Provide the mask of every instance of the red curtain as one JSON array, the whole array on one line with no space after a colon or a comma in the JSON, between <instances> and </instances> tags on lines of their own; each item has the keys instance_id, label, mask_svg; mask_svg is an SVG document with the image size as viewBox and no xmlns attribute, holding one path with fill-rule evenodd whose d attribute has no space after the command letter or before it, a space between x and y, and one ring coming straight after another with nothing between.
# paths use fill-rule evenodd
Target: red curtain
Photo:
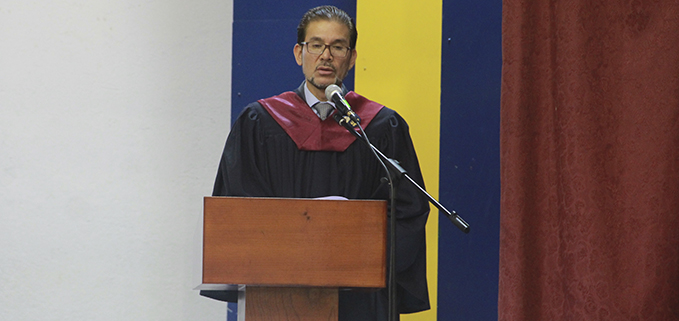
<instances>
[{"instance_id":1,"label":"red curtain","mask_svg":"<svg viewBox=\"0 0 679 321\"><path fill-rule=\"evenodd\" d=\"M501 133L501 179L502 183L499 306L499 320L679 320L679 0L638 1L582 0L560 1L503 0L503 51Z\"/></svg>"}]
</instances>

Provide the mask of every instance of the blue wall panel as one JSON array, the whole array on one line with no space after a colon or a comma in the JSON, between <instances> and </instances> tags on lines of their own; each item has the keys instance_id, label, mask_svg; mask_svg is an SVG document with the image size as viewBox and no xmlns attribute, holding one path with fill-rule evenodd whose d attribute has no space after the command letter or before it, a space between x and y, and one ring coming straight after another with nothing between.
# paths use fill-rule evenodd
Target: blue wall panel
<instances>
[{"instance_id":1,"label":"blue wall panel","mask_svg":"<svg viewBox=\"0 0 679 321\"><path fill-rule=\"evenodd\" d=\"M446 220L440 222L439 261L439 291L438 320L497 320L498 271L500 200L499 120L500 111L501 47L501 20L502 2L497 0L455 1L443 0L442 84L440 174L440 197L442 203L457 211L471 225L471 232L466 236Z\"/></svg>"},{"instance_id":2,"label":"blue wall panel","mask_svg":"<svg viewBox=\"0 0 679 321\"><path fill-rule=\"evenodd\" d=\"M267 0L258 0L252 1L234 0L234 6L232 80L232 123L246 105L259 99L268 97L297 88L304 79L301 67L296 64L293 53L293 48L296 42L296 29L300 19L307 10L316 6L328 4L341 8L354 17L356 12L356 1L339 0L327 1L309 0L290 2ZM345 84L351 91L354 87L354 73L352 69L345 80Z\"/></svg>"},{"instance_id":3,"label":"blue wall panel","mask_svg":"<svg viewBox=\"0 0 679 321\"><path fill-rule=\"evenodd\" d=\"M304 79L301 67L296 64L293 53L293 48L296 42L296 29L300 19L307 10L316 6L328 4L341 8L354 17L356 12L356 2L344 0L323 1L313 0L306 0L291 2L269 0L234 0L233 47L232 60L232 83L231 114L233 123L246 105L259 99L279 94L296 88ZM233 321L237 320L237 303L229 303L227 307L227 321ZM345 85L353 91L354 75L353 70L345 78Z\"/></svg>"}]
</instances>

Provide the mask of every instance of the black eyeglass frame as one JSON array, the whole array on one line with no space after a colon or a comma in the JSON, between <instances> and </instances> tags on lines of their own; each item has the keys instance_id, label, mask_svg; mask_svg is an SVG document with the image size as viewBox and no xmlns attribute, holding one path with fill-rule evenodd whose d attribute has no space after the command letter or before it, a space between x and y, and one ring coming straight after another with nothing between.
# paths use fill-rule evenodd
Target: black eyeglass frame
<instances>
[{"instance_id":1,"label":"black eyeglass frame","mask_svg":"<svg viewBox=\"0 0 679 321\"><path fill-rule=\"evenodd\" d=\"M346 46L344 46L328 44L323 43L323 49L318 53L314 53L310 51L309 43L310 44L316 44L316 42L300 42L299 44L303 46L306 45L307 51L310 54L318 55L322 55L325 51L326 49L330 48L330 53L333 57L340 58L345 58L350 55L349 54L353 48ZM344 55L338 55L333 53L333 47L345 48L347 49ZM318 44L322 44L319 41Z\"/></svg>"}]
</instances>

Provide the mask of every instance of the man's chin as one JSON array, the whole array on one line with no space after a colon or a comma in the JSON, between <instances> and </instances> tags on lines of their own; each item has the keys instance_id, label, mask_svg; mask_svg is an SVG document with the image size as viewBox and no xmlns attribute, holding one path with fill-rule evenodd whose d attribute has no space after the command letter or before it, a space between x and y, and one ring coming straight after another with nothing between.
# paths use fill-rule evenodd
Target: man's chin
<instances>
[{"instance_id":1,"label":"man's chin","mask_svg":"<svg viewBox=\"0 0 679 321\"><path fill-rule=\"evenodd\" d=\"M317 88L321 90L324 90L329 86L333 84L335 84L339 86L341 86L341 81L336 79L334 82L319 82L317 81L313 78L307 80L310 84Z\"/></svg>"}]
</instances>

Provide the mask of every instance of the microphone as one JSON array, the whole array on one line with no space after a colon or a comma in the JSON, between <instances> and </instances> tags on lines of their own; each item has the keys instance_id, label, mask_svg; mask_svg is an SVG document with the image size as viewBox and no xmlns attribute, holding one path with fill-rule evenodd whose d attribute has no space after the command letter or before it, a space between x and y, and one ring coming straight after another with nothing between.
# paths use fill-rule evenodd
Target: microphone
<instances>
[{"instance_id":1,"label":"microphone","mask_svg":"<svg viewBox=\"0 0 679 321\"><path fill-rule=\"evenodd\" d=\"M325 90L325 94L327 99L334 102L336 108L343 117L348 117L348 122L350 122L353 127L357 127L360 122L360 117L355 113L354 113L349 104L343 97L341 88L334 84L328 86Z\"/></svg>"}]
</instances>

